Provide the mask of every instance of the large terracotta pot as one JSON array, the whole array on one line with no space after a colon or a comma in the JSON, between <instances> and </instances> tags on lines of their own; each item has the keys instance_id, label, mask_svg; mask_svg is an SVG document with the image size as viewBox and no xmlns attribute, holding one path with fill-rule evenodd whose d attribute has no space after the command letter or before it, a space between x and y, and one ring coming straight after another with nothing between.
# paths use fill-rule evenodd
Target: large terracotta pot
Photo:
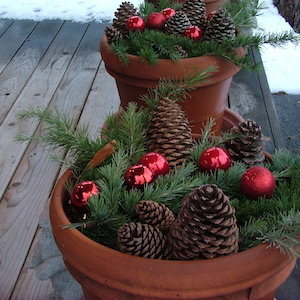
<instances>
[{"instance_id":1,"label":"large terracotta pot","mask_svg":"<svg viewBox=\"0 0 300 300\"><path fill-rule=\"evenodd\" d=\"M185 261L158 260L144 258L128 255L106 247L91 240L76 229L71 230L62 229L61 225L71 224L64 211L64 204L68 199L68 194L65 188L65 184L72 176L72 171L68 170L60 179L54 189L50 205L50 219L55 240L63 256L66 267L77 281L82 285L85 300L101 299L106 300L145 300L180 299L219 300L223 299L232 300L273 300L277 289L285 280L294 268L296 260L272 247L266 249L266 245L261 245L239 253L219 258L203 260ZM231 111L226 109L223 128L228 129L243 120L240 116Z\"/></svg>"},{"instance_id":2,"label":"large terracotta pot","mask_svg":"<svg viewBox=\"0 0 300 300\"><path fill-rule=\"evenodd\" d=\"M100 50L107 72L115 78L121 102L121 107L126 107L128 103L132 101L136 102L140 105L144 105L144 102L140 100L140 96L147 93L147 89L156 87L161 78L171 78L181 80L185 78L187 74L191 75L202 69L205 69L212 65L218 66L218 71L214 72L206 82L198 85L195 90L188 92L190 96L184 101L179 103L186 113L192 128L193 133L200 133L205 123L210 118L214 118L216 124L214 128L216 134L220 133L224 113L227 103L229 90L233 75L239 71L238 67L227 60L217 56L204 56L193 58L182 59L176 63L169 59L160 59L157 64L151 66L143 61L141 57L132 55L128 55L130 63L125 66L121 64L118 58L112 50L107 41L106 35L103 35L100 44ZM245 54L244 49L240 48L236 51L240 57Z\"/></svg>"},{"instance_id":3,"label":"large terracotta pot","mask_svg":"<svg viewBox=\"0 0 300 300\"><path fill-rule=\"evenodd\" d=\"M217 10L221 5L227 1L228 0L204 0L206 8L206 12L207 16L210 12ZM153 3L161 1L159 0L149 0L145 2L148 2ZM171 2L177 2L182 3L186 1L184 0L174 0Z\"/></svg>"}]
</instances>

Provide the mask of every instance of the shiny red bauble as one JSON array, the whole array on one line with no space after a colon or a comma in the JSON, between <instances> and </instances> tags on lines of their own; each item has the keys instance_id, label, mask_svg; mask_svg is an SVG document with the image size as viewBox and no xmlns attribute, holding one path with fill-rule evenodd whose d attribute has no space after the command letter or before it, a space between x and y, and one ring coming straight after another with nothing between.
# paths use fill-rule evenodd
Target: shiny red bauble
<instances>
[{"instance_id":1,"label":"shiny red bauble","mask_svg":"<svg viewBox=\"0 0 300 300\"><path fill-rule=\"evenodd\" d=\"M126 22L126 26L127 30L132 31L144 31L146 24L144 20L139 16L133 16L129 18L128 19Z\"/></svg>"},{"instance_id":2,"label":"shiny red bauble","mask_svg":"<svg viewBox=\"0 0 300 300\"><path fill-rule=\"evenodd\" d=\"M151 29L162 30L164 27L167 20L166 16L160 12L154 12L150 14L147 19L147 26Z\"/></svg>"},{"instance_id":3,"label":"shiny red bauble","mask_svg":"<svg viewBox=\"0 0 300 300\"><path fill-rule=\"evenodd\" d=\"M213 11L209 13L207 17L207 21L210 21L216 12L217 11Z\"/></svg>"},{"instance_id":4,"label":"shiny red bauble","mask_svg":"<svg viewBox=\"0 0 300 300\"><path fill-rule=\"evenodd\" d=\"M98 186L93 182L91 181L85 181L76 185L73 190L71 194L71 202L75 207L80 208L85 208L91 196L96 195L98 194L99 190Z\"/></svg>"},{"instance_id":5,"label":"shiny red bauble","mask_svg":"<svg viewBox=\"0 0 300 300\"><path fill-rule=\"evenodd\" d=\"M201 29L197 26L194 25L187 27L185 31L184 32L184 36L185 36L196 42L200 41L202 37L203 34Z\"/></svg>"},{"instance_id":6,"label":"shiny red bauble","mask_svg":"<svg viewBox=\"0 0 300 300\"><path fill-rule=\"evenodd\" d=\"M273 194L276 188L276 181L274 176L272 172L266 168L261 166L255 166L246 170L242 176L240 183L242 191L248 199L257 200L261 197L266 199L270 198Z\"/></svg>"},{"instance_id":7,"label":"shiny red bauble","mask_svg":"<svg viewBox=\"0 0 300 300\"><path fill-rule=\"evenodd\" d=\"M168 173L169 171L169 165L167 159L162 155L156 152L149 152L141 157L138 163L146 166L153 172L155 176L164 175Z\"/></svg>"},{"instance_id":8,"label":"shiny red bauble","mask_svg":"<svg viewBox=\"0 0 300 300\"><path fill-rule=\"evenodd\" d=\"M175 14L177 12L172 8L166 8L162 10L161 13L165 16L167 20Z\"/></svg>"},{"instance_id":9,"label":"shiny red bauble","mask_svg":"<svg viewBox=\"0 0 300 300\"><path fill-rule=\"evenodd\" d=\"M153 172L147 167L144 165L139 164L131 167L126 171L125 176L125 182L128 188L135 188L142 189L145 185L150 183L154 180L155 176Z\"/></svg>"},{"instance_id":10,"label":"shiny red bauble","mask_svg":"<svg viewBox=\"0 0 300 300\"><path fill-rule=\"evenodd\" d=\"M207 149L201 154L201 155L198 162L199 167L201 171L208 171L223 170L227 170L231 165L231 159L227 151L219 147L212 147Z\"/></svg>"}]
</instances>

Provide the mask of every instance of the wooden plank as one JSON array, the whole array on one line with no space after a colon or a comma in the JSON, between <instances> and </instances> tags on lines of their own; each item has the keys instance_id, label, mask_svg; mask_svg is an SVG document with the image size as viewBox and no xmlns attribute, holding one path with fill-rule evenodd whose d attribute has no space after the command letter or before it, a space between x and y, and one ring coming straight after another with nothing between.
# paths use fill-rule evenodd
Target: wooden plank
<instances>
[{"instance_id":1,"label":"wooden plank","mask_svg":"<svg viewBox=\"0 0 300 300\"><path fill-rule=\"evenodd\" d=\"M37 227L39 215L48 199L59 171L60 166L54 163L48 159L48 153L41 143L30 143L28 148L21 161L13 177L9 188L4 196L4 200L8 203L13 201L17 204L13 208L8 214L7 209L3 208L1 212L7 215L6 222L10 226L7 229L7 238L4 243L4 238L0 237L0 242L13 249L19 248L17 253L11 253L7 259L12 264L18 258L19 261L24 261ZM97 24L92 24L87 30L69 66L60 82L58 87L49 104L51 108L56 107L59 111L70 115L77 120L80 116L95 77L101 59L95 42L97 43L101 29ZM13 298L21 293L27 286L29 281L28 277L32 277L32 271L26 269L26 265L22 271L22 275L17 284ZM14 281L11 266L6 271L6 276L5 280ZM13 241L9 237L20 235L22 238L18 241ZM43 295L35 294L35 299L42 299ZM39 125L37 132L42 132L42 126ZM35 289L36 293L43 292L39 289ZM20 270L15 267L17 274ZM18 268L23 266L19 263ZM33 196L31 191L35 191ZM23 216L27 216L26 220Z\"/></svg>"},{"instance_id":2,"label":"wooden plank","mask_svg":"<svg viewBox=\"0 0 300 300\"><path fill-rule=\"evenodd\" d=\"M263 133L267 140L265 150L270 153L274 153L275 149L284 147L281 135L280 130L272 130L271 126L275 126L276 123L279 124L278 118L276 112L271 96L267 81L264 73L256 74L258 73L241 71L234 76L230 90L229 97L229 105L231 109L238 113L246 119L251 119L258 123L262 128ZM248 52L253 61L257 60L257 54L253 55L253 48Z\"/></svg>"},{"instance_id":3,"label":"wooden plank","mask_svg":"<svg viewBox=\"0 0 300 300\"><path fill-rule=\"evenodd\" d=\"M0 19L0 38L4 33L4 31L5 33L7 29L11 26L14 21L13 20L5 19Z\"/></svg>"},{"instance_id":4,"label":"wooden plank","mask_svg":"<svg viewBox=\"0 0 300 300\"><path fill-rule=\"evenodd\" d=\"M19 21L15 21L4 33L0 38L0 74L12 58L24 42L28 36L37 24L37 21L25 20L21 20Z\"/></svg>"},{"instance_id":5,"label":"wooden plank","mask_svg":"<svg viewBox=\"0 0 300 300\"><path fill-rule=\"evenodd\" d=\"M32 74L54 38L62 25L63 21L45 21L38 24L9 63L0 76L1 81L0 90L0 126L8 112Z\"/></svg>"}]
</instances>

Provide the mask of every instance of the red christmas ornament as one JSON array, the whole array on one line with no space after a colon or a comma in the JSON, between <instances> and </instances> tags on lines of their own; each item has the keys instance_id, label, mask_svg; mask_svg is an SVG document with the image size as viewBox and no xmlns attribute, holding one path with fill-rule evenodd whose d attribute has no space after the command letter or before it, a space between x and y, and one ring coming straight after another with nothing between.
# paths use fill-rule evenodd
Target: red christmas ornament
<instances>
[{"instance_id":1,"label":"red christmas ornament","mask_svg":"<svg viewBox=\"0 0 300 300\"><path fill-rule=\"evenodd\" d=\"M154 152L149 152L141 157L138 163L146 166L154 173L155 177L159 175L164 175L168 173L169 171L169 165L167 159L162 155L158 153Z\"/></svg>"},{"instance_id":2,"label":"red christmas ornament","mask_svg":"<svg viewBox=\"0 0 300 300\"><path fill-rule=\"evenodd\" d=\"M71 202L75 207L80 208L85 208L91 196L96 195L99 191L98 187L94 182L90 181L86 181L80 183L76 185L71 194Z\"/></svg>"},{"instance_id":3,"label":"red christmas ornament","mask_svg":"<svg viewBox=\"0 0 300 300\"><path fill-rule=\"evenodd\" d=\"M167 20L166 16L160 12L154 12L150 14L147 19L147 25L150 29L154 29L161 30L163 29Z\"/></svg>"},{"instance_id":4,"label":"red christmas ornament","mask_svg":"<svg viewBox=\"0 0 300 300\"><path fill-rule=\"evenodd\" d=\"M170 8L166 8L162 10L161 13L165 16L167 20L175 14L176 12L174 9Z\"/></svg>"},{"instance_id":5,"label":"red christmas ornament","mask_svg":"<svg viewBox=\"0 0 300 300\"><path fill-rule=\"evenodd\" d=\"M217 11L213 11L209 13L207 17L207 21L210 21L216 12Z\"/></svg>"},{"instance_id":6,"label":"red christmas ornament","mask_svg":"<svg viewBox=\"0 0 300 300\"><path fill-rule=\"evenodd\" d=\"M219 147L213 147L206 149L200 156L198 164L201 171L213 171L221 169L222 170L227 170L231 165L231 159L228 153L223 149Z\"/></svg>"},{"instance_id":7,"label":"red christmas ornament","mask_svg":"<svg viewBox=\"0 0 300 300\"><path fill-rule=\"evenodd\" d=\"M144 20L139 16L133 16L127 19L126 26L127 30L134 31L144 31L146 24Z\"/></svg>"},{"instance_id":8,"label":"red christmas ornament","mask_svg":"<svg viewBox=\"0 0 300 300\"><path fill-rule=\"evenodd\" d=\"M186 28L186 30L184 32L184 36L185 36L196 42L200 41L202 37L202 30L197 26L193 25Z\"/></svg>"},{"instance_id":9,"label":"red christmas ornament","mask_svg":"<svg viewBox=\"0 0 300 300\"><path fill-rule=\"evenodd\" d=\"M254 166L245 171L241 179L240 183L242 191L247 197L253 200L258 200L261 196L267 199L271 197L275 190L276 186L276 181L274 176L271 171L264 167L260 166Z\"/></svg>"},{"instance_id":10,"label":"red christmas ornament","mask_svg":"<svg viewBox=\"0 0 300 300\"><path fill-rule=\"evenodd\" d=\"M144 165L136 165L131 167L126 171L125 176L125 182L128 187L131 188L135 187L140 189L144 187L145 185L150 183L154 180L155 176L153 172L147 167Z\"/></svg>"}]
</instances>

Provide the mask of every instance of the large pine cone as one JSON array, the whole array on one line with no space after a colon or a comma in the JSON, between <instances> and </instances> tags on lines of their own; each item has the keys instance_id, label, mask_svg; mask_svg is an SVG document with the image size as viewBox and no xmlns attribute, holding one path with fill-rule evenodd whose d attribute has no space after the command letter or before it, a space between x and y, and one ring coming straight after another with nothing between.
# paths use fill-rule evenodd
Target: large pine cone
<instances>
[{"instance_id":1,"label":"large pine cone","mask_svg":"<svg viewBox=\"0 0 300 300\"><path fill-rule=\"evenodd\" d=\"M123 2L122 2L119 7L115 13L115 17L117 17L113 19L113 25L118 31L124 35L125 35L129 32L128 31L126 27L126 23L128 19L129 18L135 15L137 15L137 11L133 4L127 1Z\"/></svg>"},{"instance_id":2,"label":"large pine cone","mask_svg":"<svg viewBox=\"0 0 300 300\"><path fill-rule=\"evenodd\" d=\"M148 200L149 201L145 200L144 201L140 201L136 206L136 211L140 218L142 220L146 223L158 228L163 231L168 230L173 223L175 219L173 212L167 207L163 204L160 204L156 202Z\"/></svg>"},{"instance_id":3,"label":"large pine cone","mask_svg":"<svg viewBox=\"0 0 300 300\"><path fill-rule=\"evenodd\" d=\"M245 136L242 138L238 138L230 140L225 143L225 146L232 159L236 161L241 161L249 165L254 164L258 162L262 162L265 158L265 156L262 151L263 151L265 144L265 140L261 130L261 127L255 122L251 120L247 120L241 123L238 128L234 127L231 129L231 133L236 134L241 134Z\"/></svg>"},{"instance_id":4,"label":"large pine cone","mask_svg":"<svg viewBox=\"0 0 300 300\"><path fill-rule=\"evenodd\" d=\"M205 34L205 40L213 40L220 43L221 42L225 40L232 39L234 39L236 35L236 32L233 19L232 18L225 8L223 8L216 11L210 21L208 22Z\"/></svg>"},{"instance_id":5,"label":"large pine cone","mask_svg":"<svg viewBox=\"0 0 300 300\"><path fill-rule=\"evenodd\" d=\"M108 43L110 44L119 39L122 39L123 37L122 33L113 26L108 26L105 28L105 32L107 39Z\"/></svg>"},{"instance_id":6,"label":"large pine cone","mask_svg":"<svg viewBox=\"0 0 300 300\"><path fill-rule=\"evenodd\" d=\"M166 22L166 26L165 30L167 34L179 35L183 35L187 27L191 26L191 22L189 20L188 16L182 11L177 11L173 16L169 18L170 19Z\"/></svg>"},{"instance_id":7,"label":"large pine cone","mask_svg":"<svg viewBox=\"0 0 300 300\"><path fill-rule=\"evenodd\" d=\"M205 4L203 0L186 0L183 4L181 8L181 9L187 16L192 25L194 25L199 26L202 30L203 24L203 20L206 20L206 9Z\"/></svg>"},{"instance_id":8,"label":"large pine cone","mask_svg":"<svg viewBox=\"0 0 300 300\"><path fill-rule=\"evenodd\" d=\"M190 158L190 151L193 145L193 142L188 121L180 106L174 101L164 97L153 110L151 119L149 122L147 137L147 145L150 151L157 152L165 156L168 161L171 170L178 168L188 159Z\"/></svg>"},{"instance_id":9,"label":"large pine cone","mask_svg":"<svg viewBox=\"0 0 300 300\"><path fill-rule=\"evenodd\" d=\"M118 243L120 250L125 253L137 256L156 259L162 259L164 254L164 250L166 241L166 236L164 236L160 229L151 225L147 224L137 223L132 222L123 224L118 230Z\"/></svg>"},{"instance_id":10,"label":"large pine cone","mask_svg":"<svg viewBox=\"0 0 300 300\"><path fill-rule=\"evenodd\" d=\"M239 231L236 224L235 209L229 203L228 197L214 184L206 184L195 189L183 199L183 205L176 220L171 227L168 238L168 242L173 259L183 260L207 258L213 258L238 252Z\"/></svg>"}]
</instances>

